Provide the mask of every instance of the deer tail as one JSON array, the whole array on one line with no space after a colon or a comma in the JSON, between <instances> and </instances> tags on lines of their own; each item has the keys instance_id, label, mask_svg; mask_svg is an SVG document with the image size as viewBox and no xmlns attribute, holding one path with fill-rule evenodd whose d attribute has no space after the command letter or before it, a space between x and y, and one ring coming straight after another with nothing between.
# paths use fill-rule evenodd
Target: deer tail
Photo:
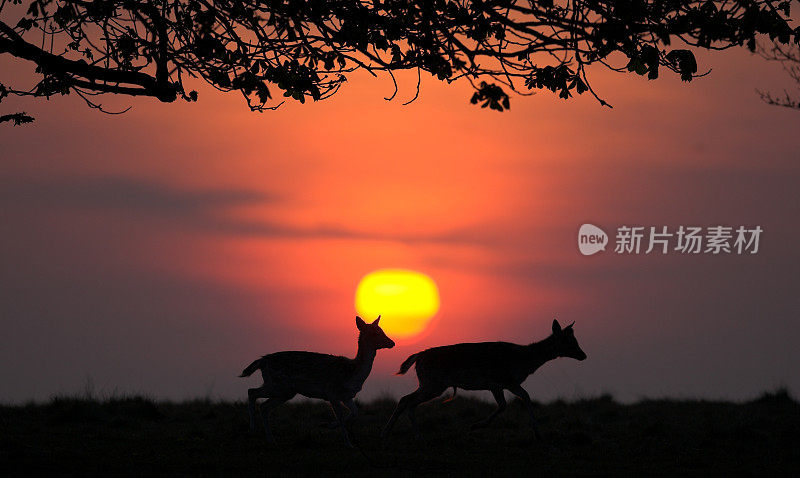
<instances>
[{"instance_id":1,"label":"deer tail","mask_svg":"<svg viewBox=\"0 0 800 478\"><path fill-rule=\"evenodd\" d=\"M401 375L406 373L417 360L419 355L419 352L408 357L401 365L399 371L396 375Z\"/></svg>"},{"instance_id":2,"label":"deer tail","mask_svg":"<svg viewBox=\"0 0 800 478\"><path fill-rule=\"evenodd\" d=\"M251 375L256 371L262 368L264 361L265 357L262 357L254 361L243 370L239 377L247 377Z\"/></svg>"}]
</instances>

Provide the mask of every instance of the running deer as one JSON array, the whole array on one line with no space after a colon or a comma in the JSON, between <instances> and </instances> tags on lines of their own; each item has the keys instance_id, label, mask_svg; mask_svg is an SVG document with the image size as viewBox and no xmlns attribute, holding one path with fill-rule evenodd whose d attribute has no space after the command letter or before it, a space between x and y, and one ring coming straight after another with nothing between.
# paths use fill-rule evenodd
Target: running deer
<instances>
[{"instance_id":1,"label":"running deer","mask_svg":"<svg viewBox=\"0 0 800 478\"><path fill-rule=\"evenodd\" d=\"M541 437L536 422L530 397L521 384L526 378L547 362L559 357L569 357L582 361L587 357L578 344L573 331L574 322L563 329L555 319L552 325L552 334L543 340L525 346L506 342L465 343L431 348L412 355L403 362L398 373L403 375L415 364L419 385L416 391L401 398L382 433L384 437L388 434L399 416L407 410L416 436L420 436L415 416L415 407L439 396L447 389L453 387L453 398L458 389L491 391L497 403L498 407L491 415L473 424L473 429L487 424L507 408L503 390L508 390L523 401L528 411L531 425L537 438Z\"/></svg>"},{"instance_id":2,"label":"running deer","mask_svg":"<svg viewBox=\"0 0 800 478\"><path fill-rule=\"evenodd\" d=\"M354 398L361 389L371 371L377 350L394 347L395 343L379 327L380 315L373 323L367 324L360 317L356 317L356 324L359 331L357 353L355 359L339 356L303 351L290 351L278 352L263 356L246 367L239 377L247 377L260 369L264 382L262 387L248 389L248 407L251 430L255 430L255 410L256 400L260 398L268 399L261 405L261 413L267 440L271 443L275 443L269 424L269 415L270 411L298 394L328 401L332 407L336 422L341 428L346 445L352 447L345 423L357 415L357 409ZM349 414L345 417L337 407L342 405L349 409Z\"/></svg>"}]
</instances>

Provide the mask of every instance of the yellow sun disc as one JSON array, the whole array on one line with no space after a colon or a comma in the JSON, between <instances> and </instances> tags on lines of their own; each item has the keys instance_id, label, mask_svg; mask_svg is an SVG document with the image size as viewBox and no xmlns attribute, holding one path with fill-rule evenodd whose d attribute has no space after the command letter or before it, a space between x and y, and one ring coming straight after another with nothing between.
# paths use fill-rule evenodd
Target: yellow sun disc
<instances>
[{"instance_id":1,"label":"yellow sun disc","mask_svg":"<svg viewBox=\"0 0 800 478\"><path fill-rule=\"evenodd\" d=\"M355 304L357 313L369 320L381 315L380 325L389 337L402 339L416 335L423 331L439 309L439 296L437 287L433 280L426 275L415 271L399 269L384 269L369 273L359 283L356 291Z\"/></svg>"}]
</instances>

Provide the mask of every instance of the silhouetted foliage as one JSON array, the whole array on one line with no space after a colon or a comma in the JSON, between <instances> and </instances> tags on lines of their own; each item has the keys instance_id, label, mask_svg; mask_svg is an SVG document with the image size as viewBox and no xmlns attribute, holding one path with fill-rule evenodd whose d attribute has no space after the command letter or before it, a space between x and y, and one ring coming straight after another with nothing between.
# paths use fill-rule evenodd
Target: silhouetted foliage
<instances>
[{"instance_id":1,"label":"silhouetted foliage","mask_svg":"<svg viewBox=\"0 0 800 478\"><path fill-rule=\"evenodd\" d=\"M796 476L800 469L800 405L787 392L778 390L746 403L693 400L648 400L622 405L608 395L569 402L533 403L543 426L545 441L535 441L526 423L527 411L516 399L491 427L470 432L466 424L491 412L494 405L479 399L458 397L454 401L420 406L418 417L427 432L416 440L407 421L399 421L395 435L387 441L379 438L380 429L397 403L390 398L359 404L363 413L349 425L358 449L346 449L338 439L339 432L320 425L330 419L330 407L318 401L287 403L273 421L281 440L278 446L268 446L262 434L248 433L246 403L203 400L179 403L158 402L138 397L119 397L102 400L62 398L47 403L0 407L0 461L4 475L93 475L113 476L172 475L382 476L444 475L451 476Z\"/></svg>"},{"instance_id":2,"label":"silhouetted foliage","mask_svg":"<svg viewBox=\"0 0 800 478\"><path fill-rule=\"evenodd\" d=\"M797 44L791 45L782 45L778 43L772 43L768 46L760 45L758 49L759 55L770 61L779 62L793 83L795 91L791 93L789 89L784 89L783 93L778 95L765 91L757 90L762 99L769 104L779 106L800 110L800 48Z\"/></svg>"},{"instance_id":3,"label":"silhouetted foliage","mask_svg":"<svg viewBox=\"0 0 800 478\"><path fill-rule=\"evenodd\" d=\"M280 104L274 92L301 102L324 99L336 93L351 72L361 69L374 73L413 69L450 82L464 77L476 90L471 102L500 111L509 107L508 91L550 90L565 99L591 90L586 66L599 63L613 70L657 78L663 69L674 72L687 82L699 74L691 47L722 49L744 45L754 51L759 33L783 44L799 41L800 29L789 26L789 1L763 0L702 1L684 0L287 0L154 0L0 0L0 53L35 63L38 81L31 89L3 86L9 94L48 97L76 92L91 106L100 107L94 96L107 93L154 97L164 102L197 100L197 91L187 89L187 78L199 78L221 91L240 91L253 111L262 111Z\"/></svg>"},{"instance_id":4,"label":"silhouetted foliage","mask_svg":"<svg viewBox=\"0 0 800 478\"><path fill-rule=\"evenodd\" d=\"M7 122L12 122L15 126L27 123L30 123L34 121L34 118L28 115L24 111L19 113L15 113L3 115L0 115L0 123Z\"/></svg>"}]
</instances>

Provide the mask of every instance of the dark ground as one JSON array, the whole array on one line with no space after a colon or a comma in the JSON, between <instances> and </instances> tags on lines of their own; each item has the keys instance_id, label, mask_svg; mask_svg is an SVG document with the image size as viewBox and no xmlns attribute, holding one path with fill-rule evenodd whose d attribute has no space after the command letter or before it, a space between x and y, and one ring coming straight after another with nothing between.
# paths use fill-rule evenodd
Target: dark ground
<instances>
[{"instance_id":1,"label":"dark ground","mask_svg":"<svg viewBox=\"0 0 800 478\"><path fill-rule=\"evenodd\" d=\"M273 430L280 445L269 447L261 434L249 434L245 403L196 402L164 403L136 397L104 400L76 399L55 399L48 403L0 407L0 475L185 475L375 475L408 476L416 474L478 476L521 474L532 475L739 476L758 475L800 476L800 405L782 390L745 403L657 400L622 406L607 396L570 403L537 404L536 410L546 443L535 442L527 425L525 409L516 401L488 428L470 432L467 425L491 412L494 405L474 399L459 398L449 403L432 402L418 409L424 437L415 442L407 418L399 420L392 437L384 443L378 433L394 407L392 399L362 404L360 416L351 428L358 450L344 448L339 432L318 426L331 418L330 409L322 402L287 404L272 413Z\"/></svg>"}]
</instances>

